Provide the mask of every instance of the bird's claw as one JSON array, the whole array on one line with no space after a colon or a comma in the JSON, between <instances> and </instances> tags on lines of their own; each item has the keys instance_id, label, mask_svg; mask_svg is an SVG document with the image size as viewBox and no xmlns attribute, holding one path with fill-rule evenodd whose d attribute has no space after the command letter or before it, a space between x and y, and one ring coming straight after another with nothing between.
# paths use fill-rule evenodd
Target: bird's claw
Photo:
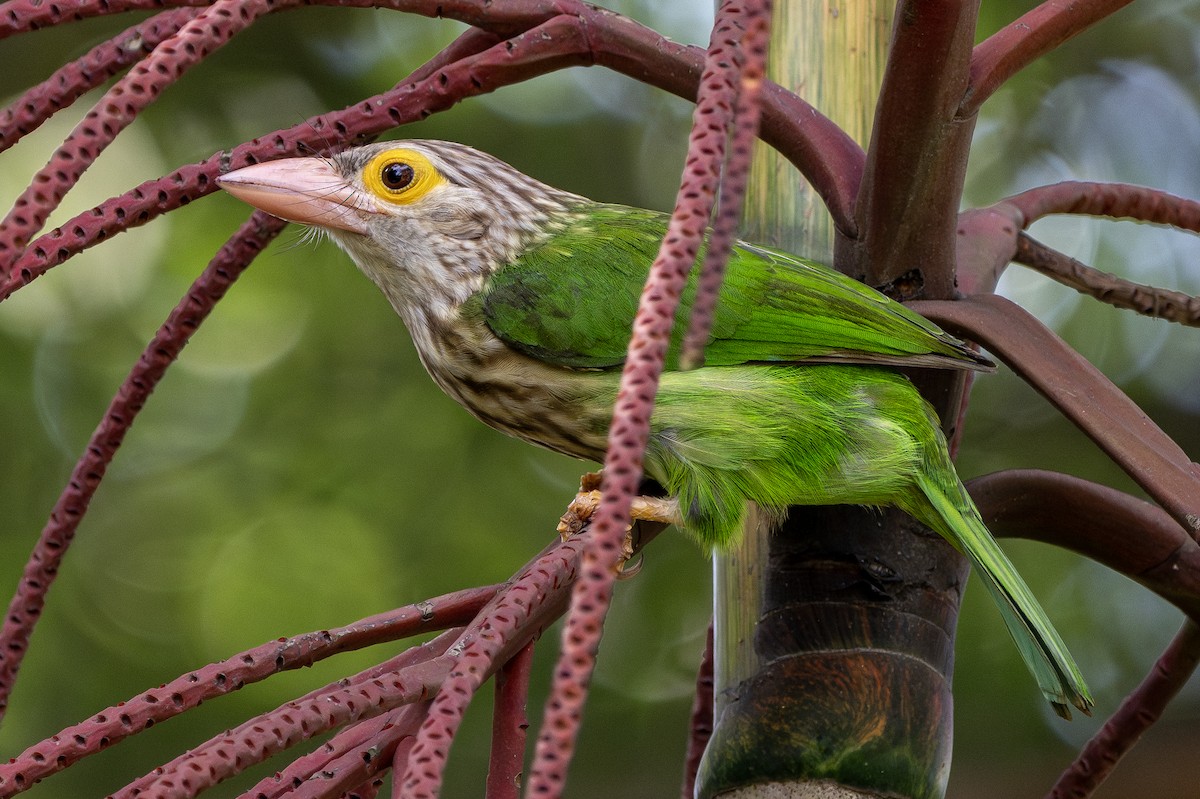
<instances>
[{"instance_id":1,"label":"bird's claw","mask_svg":"<svg viewBox=\"0 0 1200 799\"><path fill-rule=\"evenodd\" d=\"M581 482L581 489L569 504L557 527L561 540L565 541L569 538L580 533L586 524L591 519L599 505L600 495L599 490L587 490Z\"/></svg>"},{"instance_id":2,"label":"bird's claw","mask_svg":"<svg viewBox=\"0 0 1200 799\"><path fill-rule=\"evenodd\" d=\"M586 473L581 480L581 489L576 495L561 518L557 530L563 541L581 532L594 515L600 503L601 493L598 489L600 478L599 473ZM631 520L636 521L647 521L668 524L679 524L678 502L672 498L638 496L633 498L631 506ZM640 559L633 567L625 568L635 552L633 525L626 528L622 543L621 556L618 562L618 577L623 580L634 576L643 568Z\"/></svg>"}]
</instances>

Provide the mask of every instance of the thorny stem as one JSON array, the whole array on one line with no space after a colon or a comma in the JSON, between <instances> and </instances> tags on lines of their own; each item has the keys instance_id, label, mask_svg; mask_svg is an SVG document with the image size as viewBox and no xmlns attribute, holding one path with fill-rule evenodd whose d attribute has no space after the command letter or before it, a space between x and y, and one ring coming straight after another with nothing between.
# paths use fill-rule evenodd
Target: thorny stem
<instances>
[{"instance_id":1,"label":"thorny stem","mask_svg":"<svg viewBox=\"0 0 1200 799\"><path fill-rule=\"evenodd\" d=\"M185 24L113 86L68 136L49 161L33 178L0 225L0 273L9 271L30 238L40 230L69 190L122 130L164 90L200 61L277 4L298 0L216 0L212 5Z\"/></svg>"},{"instance_id":2,"label":"thorny stem","mask_svg":"<svg viewBox=\"0 0 1200 799\"><path fill-rule=\"evenodd\" d=\"M487 603L497 590L497 585L457 592L362 620L348 626L270 642L185 675L98 714L26 749L21 755L0 766L0 796L7 797L31 787L36 782L157 723L161 723L204 702L262 680L278 672L305 667L336 654L467 622ZM126 787L126 791L138 791L153 779L153 774ZM419 650L409 649L401 657L412 659ZM406 661L393 661L386 665L402 665ZM163 770L173 767L178 759Z\"/></svg>"},{"instance_id":3,"label":"thorny stem","mask_svg":"<svg viewBox=\"0 0 1200 799\"><path fill-rule=\"evenodd\" d=\"M86 55L63 66L43 82L30 89L0 112L0 152L4 151L35 130L55 113L69 106L87 92L147 55L162 41L176 34L180 27L199 14L201 9L183 8L165 11L133 26L89 51Z\"/></svg>"},{"instance_id":4,"label":"thorny stem","mask_svg":"<svg viewBox=\"0 0 1200 799\"><path fill-rule=\"evenodd\" d=\"M382 782L378 775L398 765L402 770L411 752L416 733L423 719L427 717L430 702L421 702L398 708L377 719L361 723L369 728L362 733L363 742L354 747L347 742L338 746L338 755L318 770L311 771L303 783L296 787L286 782L281 785L285 791L279 795L288 799L325 799L335 797L374 796ZM264 799L254 792L242 796ZM379 733L369 738L365 737L378 728ZM331 743L339 743L340 734Z\"/></svg>"}]
</instances>

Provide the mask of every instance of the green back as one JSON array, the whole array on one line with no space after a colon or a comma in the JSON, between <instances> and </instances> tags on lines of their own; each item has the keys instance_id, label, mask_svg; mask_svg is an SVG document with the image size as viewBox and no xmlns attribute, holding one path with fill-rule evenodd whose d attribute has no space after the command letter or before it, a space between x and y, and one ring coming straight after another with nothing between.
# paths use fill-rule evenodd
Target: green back
<instances>
[{"instance_id":1,"label":"green back","mask_svg":"<svg viewBox=\"0 0 1200 799\"><path fill-rule=\"evenodd\" d=\"M494 333L509 345L540 360L575 368L613 368L623 362L640 293L666 230L666 214L614 205L592 204L579 209L562 229L524 252L516 261L498 269L467 313L480 313ZM778 251L739 242L733 249L705 357L705 365L732 365L750 362L841 361L867 363L905 363L976 368L987 362L925 319L862 284L820 264ZM682 298L666 367L676 369L679 348L695 295L695 269Z\"/></svg>"}]
</instances>

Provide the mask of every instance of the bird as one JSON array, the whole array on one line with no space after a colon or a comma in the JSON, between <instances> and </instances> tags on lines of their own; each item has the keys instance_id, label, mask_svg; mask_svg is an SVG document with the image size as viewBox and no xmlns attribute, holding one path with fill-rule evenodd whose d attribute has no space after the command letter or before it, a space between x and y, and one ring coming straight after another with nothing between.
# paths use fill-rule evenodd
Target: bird
<instances>
[{"instance_id":1,"label":"bird","mask_svg":"<svg viewBox=\"0 0 1200 799\"><path fill-rule=\"evenodd\" d=\"M697 286L694 274L683 295L650 423L643 469L672 496L673 520L708 549L733 546L754 503L769 520L780 520L789 505L895 506L934 530L967 556L992 597L1026 665L1055 712L1069 720L1072 706L1089 715L1094 702L1073 657L1034 596L990 533L955 470L937 414L896 366L990 370L990 360L898 302L816 261L740 240L732 250L701 367L682 370L679 351ZM456 142L400 139L359 146L326 156L292 157L258 163L226 173L217 182L226 192L271 215L312 227L334 241L380 289L406 326L423 366L439 387L481 421L502 432L571 457L601 462L638 299L667 227L667 213L592 200L545 184L490 155Z\"/></svg>"}]
</instances>

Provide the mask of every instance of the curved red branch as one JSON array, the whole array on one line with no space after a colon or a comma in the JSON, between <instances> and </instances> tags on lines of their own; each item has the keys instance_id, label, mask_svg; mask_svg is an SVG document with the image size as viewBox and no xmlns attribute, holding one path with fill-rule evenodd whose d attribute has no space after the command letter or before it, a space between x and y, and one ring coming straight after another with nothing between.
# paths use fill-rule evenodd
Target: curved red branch
<instances>
[{"instance_id":1,"label":"curved red branch","mask_svg":"<svg viewBox=\"0 0 1200 799\"><path fill-rule=\"evenodd\" d=\"M977 295L958 301L912 303L914 309L950 330L978 342L1002 360L1093 440L1194 537L1200 532L1200 468L1108 378L1029 313L1007 299L993 295Z\"/></svg>"},{"instance_id":2,"label":"curved red branch","mask_svg":"<svg viewBox=\"0 0 1200 799\"><path fill-rule=\"evenodd\" d=\"M513 49L453 65L438 59L441 85L421 84L414 76L392 90L335 113L320 115L297 126L268 135L134 189L31 243L0 287L0 300L73 254L127 228L141 224L215 190L214 178L228 169L260 161L366 141L386 129L422 118L465 99L529 77L573 65L600 64L689 99L694 98L702 64L702 51L675 43L621 15L580 3L535 1L494 4L481 0L454 3L426 1L316 0L311 4L391 8L429 16L446 16L486 28L492 36L511 36L558 17L552 26L515 41ZM764 85L762 137L794 163L825 201L840 230L854 230L851 209L863 165L864 153L839 127L796 96L769 82ZM160 9L163 0L82 0L67 7L38 0L9 0L0 19L0 36L74 19L151 6ZM271 9L294 7L289 0L278 6L271 0Z\"/></svg>"},{"instance_id":3,"label":"curved red branch","mask_svg":"<svg viewBox=\"0 0 1200 799\"><path fill-rule=\"evenodd\" d=\"M15 263L11 272L0 284L0 301L81 251L120 232L142 224L216 190L215 178L227 171L263 160L327 150L331 142L339 146L369 139L390 128L416 120L453 105L465 97L483 94L501 86L572 64L584 63L589 57L579 29L572 18L559 18L546 26L462 60L423 79L404 83L393 89L338 112L320 115L283 131L259 138L140 186L70 220L61 227L33 241Z\"/></svg>"},{"instance_id":4,"label":"curved red branch","mask_svg":"<svg viewBox=\"0 0 1200 799\"><path fill-rule=\"evenodd\" d=\"M436 694L427 720L419 732L403 773L395 775L396 784L407 799L435 799L439 794L449 748L467 707L484 681L563 612L577 576L584 540L575 537L554 546L540 556L498 594L455 645L452 667Z\"/></svg>"},{"instance_id":5,"label":"curved red branch","mask_svg":"<svg viewBox=\"0 0 1200 799\"><path fill-rule=\"evenodd\" d=\"M430 702L426 701L404 706L349 728L335 737L318 751L331 750L327 759L319 768L309 768L302 780L279 780L279 793L272 795L252 791L242 795L262 799L269 799L273 796L290 799L325 799L329 797L355 797L374 796L383 781L377 776L405 761L410 754L416 731L427 716Z\"/></svg>"},{"instance_id":6,"label":"curved red branch","mask_svg":"<svg viewBox=\"0 0 1200 799\"><path fill-rule=\"evenodd\" d=\"M0 224L0 274L7 273L31 237L39 231L67 193L121 131L164 90L194 66L276 5L285 4L298 0L216 0L213 4L180 28L111 88L104 95L73 130L44 167L38 171Z\"/></svg>"},{"instance_id":7,"label":"curved red branch","mask_svg":"<svg viewBox=\"0 0 1200 799\"><path fill-rule=\"evenodd\" d=\"M966 484L989 528L995 535L1030 539L1070 549L1135 580L1200 621L1200 548L1162 508L1111 488L1066 474L1032 469L1012 469L976 478Z\"/></svg>"},{"instance_id":8,"label":"curved red branch","mask_svg":"<svg viewBox=\"0 0 1200 799\"><path fill-rule=\"evenodd\" d=\"M1127 5L1132 0L1047 0L976 46L972 55L969 82L958 111L960 117L974 116L985 101L1012 76L1038 58L1054 50L1064 42Z\"/></svg>"},{"instance_id":9,"label":"curved red branch","mask_svg":"<svg viewBox=\"0 0 1200 799\"><path fill-rule=\"evenodd\" d=\"M89 51L86 55L61 67L46 80L27 91L0 112L0 153L35 130L57 111L69 106L81 96L147 55L161 42L173 35L187 22L200 13L200 9L184 8L165 11L135 25Z\"/></svg>"},{"instance_id":10,"label":"curved red branch","mask_svg":"<svg viewBox=\"0 0 1200 799\"><path fill-rule=\"evenodd\" d=\"M382 673L379 667L342 683L336 683L246 722L196 747L137 783L113 795L112 799L190 799L210 787L302 741L360 720L373 718L395 709L425 701L443 681L453 659L446 653L428 658L428 650L406 650L401 659L413 652L420 655L398 669ZM352 779L349 788L362 781Z\"/></svg>"},{"instance_id":11,"label":"curved red branch","mask_svg":"<svg viewBox=\"0 0 1200 799\"><path fill-rule=\"evenodd\" d=\"M1158 189L1130 184L1083 181L1064 181L1059 183L1032 188L1007 198L999 204L1016 207L1022 216L1022 227L1028 227L1042 217L1052 214L1081 214L1114 218L1125 218L1146 222L1168 225L1184 230L1200 233L1200 201L1182 197Z\"/></svg>"}]
</instances>

